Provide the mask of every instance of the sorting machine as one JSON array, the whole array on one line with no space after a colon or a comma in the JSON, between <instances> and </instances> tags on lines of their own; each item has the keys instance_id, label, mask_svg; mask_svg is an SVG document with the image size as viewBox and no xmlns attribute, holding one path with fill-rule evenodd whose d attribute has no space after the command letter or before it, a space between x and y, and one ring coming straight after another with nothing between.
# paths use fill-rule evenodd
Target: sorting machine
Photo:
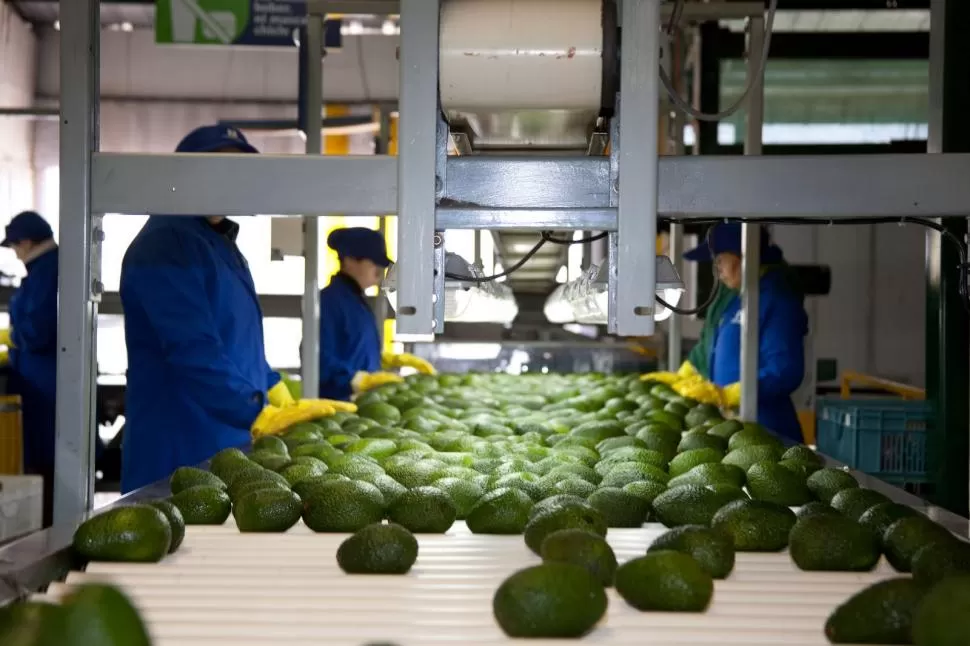
<instances>
[{"instance_id":1,"label":"sorting machine","mask_svg":"<svg viewBox=\"0 0 970 646\"><path fill-rule=\"evenodd\" d=\"M421 537L419 561L410 575L392 579L342 576L333 557L341 536L313 535L300 524L285 535L243 536L232 527L190 528L181 552L155 565L93 564L81 573L69 548L73 528L91 510L94 326L100 294L100 216L105 213L163 213L177 215L271 213L306 217L307 249L316 249L315 219L323 205L336 214L398 215L397 324L400 336L427 341L444 325L444 249L440 231L458 229L608 232L609 329L620 336L642 336L653 332L656 220L745 218L744 311L757 312L758 220L785 217L831 221L860 217L964 216L970 209L970 157L952 154L871 156L864 165L855 158L803 156L769 160L759 157L762 61L770 38L771 15L760 2L680 3L639 0L308 0L308 41L317 48L326 13L401 14L399 157L320 157L318 143L306 157L235 155L206 156L109 154L97 152L98 1L61 0L61 178L62 238L80 243L61 247L56 526L0 549L0 603L38 593L55 598L80 580L111 580L120 583L142 608L158 644L361 644L386 640L403 646L436 643L491 644L506 641L491 617L490 597L505 575L533 560L519 538L472 536L458 524L448 535ZM869 582L892 575L887 565L865 575L798 572L785 554L741 554L733 577L717 583L714 603L705 615L637 613L613 596L607 620L587 641L616 644L687 644L823 644L822 623L833 607ZM687 20L748 17L750 86L745 157L658 157L658 122L665 43L663 17L676 10ZM756 411L757 316L745 316L742 415ZM933 517L966 537L968 522L857 473L859 481ZM308 257L303 356L316 357L317 276ZM620 560L640 554L661 528L651 526L609 532ZM121 503L167 495L166 482L129 494ZM309 114L320 115L320 86L312 87ZM320 79L320 60L313 56L310 77ZM304 378L313 378L312 361L304 361Z\"/></svg>"}]
</instances>

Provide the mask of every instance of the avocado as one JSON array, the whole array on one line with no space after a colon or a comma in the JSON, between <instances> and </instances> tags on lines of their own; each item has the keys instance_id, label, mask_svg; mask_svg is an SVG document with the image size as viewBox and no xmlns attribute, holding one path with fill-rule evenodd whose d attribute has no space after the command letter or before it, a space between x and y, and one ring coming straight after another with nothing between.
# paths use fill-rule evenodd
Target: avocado
<instances>
[{"instance_id":1,"label":"avocado","mask_svg":"<svg viewBox=\"0 0 970 646\"><path fill-rule=\"evenodd\" d=\"M704 428L699 432L689 432L684 434L677 448L677 453L683 453L690 450L707 448L716 450L723 456L727 449L727 441L723 438L713 435L708 434Z\"/></svg>"},{"instance_id":2,"label":"avocado","mask_svg":"<svg viewBox=\"0 0 970 646\"><path fill-rule=\"evenodd\" d=\"M795 460L788 460L782 459L778 464L796 474L804 481L813 473L821 469L820 465L810 462Z\"/></svg>"},{"instance_id":3,"label":"avocado","mask_svg":"<svg viewBox=\"0 0 970 646\"><path fill-rule=\"evenodd\" d=\"M292 486L299 482L323 475L328 472L328 466L321 461L315 460L312 462L307 462L292 464L281 470L280 475Z\"/></svg>"},{"instance_id":4,"label":"avocado","mask_svg":"<svg viewBox=\"0 0 970 646\"><path fill-rule=\"evenodd\" d=\"M569 504L542 512L531 518L524 529L524 536L526 544L534 553L539 554L542 542L552 532L565 529L583 529L600 536L606 536L608 525L602 514L596 509L586 503L580 504Z\"/></svg>"},{"instance_id":5,"label":"avocado","mask_svg":"<svg viewBox=\"0 0 970 646\"><path fill-rule=\"evenodd\" d=\"M606 613L608 601L603 585L586 568L569 563L549 562L515 572L498 587L493 598L493 615L505 634L513 638L578 638L589 632Z\"/></svg>"},{"instance_id":6,"label":"avocado","mask_svg":"<svg viewBox=\"0 0 970 646\"><path fill-rule=\"evenodd\" d=\"M786 506L799 506L812 501L812 495L805 483L805 479L776 462L759 462L750 467L746 475L748 491L753 499L766 501Z\"/></svg>"},{"instance_id":7,"label":"avocado","mask_svg":"<svg viewBox=\"0 0 970 646\"><path fill-rule=\"evenodd\" d=\"M275 486L278 488L290 489L290 485L282 475L268 469L260 469L252 471L248 471L243 475L238 475L232 479L232 484L228 489L228 493L230 500L234 501L244 494L257 488L255 483L263 483L259 488L269 488Z\"/></svg>"},{"instance_id":8,"label":"avocado","mask_svg":"<svg viewBox=\"0 0 970 646\"><path fill-rule=\"evenodd\" d=\"M840 512L839 512L826 503L819 501L812 501L807 504L802 506L795 512L798 519L806 518L818 515L828 515L841 516Z\"/></svg>"},{"instance_id":9,"label":"avocado","mask_svg":"<svg viewBox=\"0 0 970 646\"><path fill-rule=\"evenodd\" d=\"M730 451L723 459L722 464L731 465L741 468L746 473L755 464L761 462L777 462L780 457L780 452L778 448L772 445L748 445Z\"/></svg>"},{"instance_id":10,"label":"avocado","mask_svg":"<svg viewBox=\"0 0 970 646\"><path fill-rule=\"evenodd\" d=\"M656 481L645 480L630 483L622 487L623 491L634 495L640 498L649 505L661 494L665 492L667 488L664 484Z\"/></svg>"},{"instance_id":11,"label":"avocado","mask_svg":"<svg viewBox=\"0 0 970 646\"><path fill-rule=\"evenodd\" d=\"M710 463L720 463L724 456L722 452L713 448L699 448L686 451L677 455L670 461L668 470L671 477L675 477L688 472L695 467L701 464Z\"/></svg>"},{"instance_id":12,"label":"avocado","mask_svg":"<svg viewBox=\"0 0 970 646\"><path fill-rule=\"evenodd\" d=\"M294 491L273 488L254 491L236 501L232 511L238 529L242 532L285 532L300 520L303 509L303 502Z\"/></svg>"},{"instance_id":13,"label":"avocado","mask_svg":"<svg viewBox=\"0 0 970 646\"><path fill-rule=\"evenodd\" d=\"M432 487L419 487L410 490L399 497L388 509L388 519L416 533L446 533L456 521L457 510L454 504L447 494L439 489Z\"/></svg>"},{"instance_id":14,"label":"avocado","mask_svg":"<svg viewBox=\"0 0 970 646\"><path fill-rule=\"evenodd\" d=\"M884 552L889 563L899 572L910 572L913 560L919 550L930 544L956 540L955 536L944 528L923 515L903 517L896 521L887 528L882 540Z\"/></svg>"},{"instance_id":15,"label":"avocado","mask_svg":"<svg viewBox=\"0 0 970 646\"><path fill-rule=\"evenodd\" d=\"M918 606L913 617L912 635L915 646L966 646L970 637L970 575L964 574L951 576L934 586L926 595Z\"/></svg>"},{"instance_id":16,"label":"avocado","mask_svg":"<svg viewBox=\"0 0 970 646\"><path fill-rule=\"evenodd\" d=\"M934 585L944 578L954 575L970 575L970 544L962 540L933 542L919 549L911 561L911 566L913 577L917 582L928 586Z\"/></svg>"},{"instance_id":17,"label":"avocado","mask_svg":"<svg viewBox=\"0 0 970 646\"><path fill-rule=\"evenodd\" d=\"M66 646L75 644L89 646L150 646L151 640L146 626L133 604L122 592L113 586L101 584L85 584L72 591L62 600L64 628L66 639L60 642Z\"/></svg>"},{"instance_id":18,"label":"avocado","mask_svg":"<svg viewBox=\"0 0 970 646\"><path fill-rule=\"evenodd\" d=\"M742 491L731 488L718 491L697 485L685 485L672 488L656 497L652 504L657 519L668 528L686 525L709 525L717 511L730 502L744 496Z\"/></svg>"},{"instance_id":19,"label":"avocado","mask_svg":"<svg viewBox=\"0 0 970 646\"><path fill-rule=\"evenodd\" d=\"M172 493L176 494L191 487L201 485L214 486L219 488L226 489L227 485L222 480L212 473L193 467L179 467L173 473L170 479L170 488Z\"/></svg>"},{"instance_id":20,"label":"avocado","mask_svg":"<svg viewBox=\"0 0 970 646\"><path fill-rule=\"evenodd\" d=\"M796 515L787 507L768 502L743 499L728 503L714 514L711 524L712 528L723 532L730 536L737 551L768 552L782 551L788 544L789 534L796 521Z\"/></svg>"},{"instance_id":21,"label":"avocado","mask_svg":"<svg viewBox=\"0 0 970 646\"><path fill-rule=\"evenodd\" d=\"M472 481L455 478L442 478L434 482L431 486L441 490L450 498L456 509L456 519L464 520L478 501L484 494L483 487Z\"/></svg>"},{"instance_id":22,"label":"avocado","mask_svg":"<svg viewBox=\"0 0 970 646\"><path fill-rule=\"evenodd\" d=\"M831 643L842 644L910 644L914 614L926 590L909 578L895 578L880 581L857 593L837 607L829 617L825 625L825 634Z\"/></svg>"},{"instance_id":23,"label":"avocado","mask_svg":"<svg viewBox=\"0 0 970 646\"><path fill-rule=\"evenodd\" d=\"M672 551L681 552L690 556L714 579L724 579L732 572L735 562L735 552L732 540L725 534L700 525L686 525L669 530L654 540L648 549L648 553L659 551Z\"/></svg>"},{"instance_id":24,"label":"avocado","mask_svg":"<svg viewBox=\"0 0 970 646\"><path fill-rule=\"evenodd\" d=\"M667 483L670 477L666 472L656 466L644 463L632 462L616 464L602 479L599 484L603 486L621 487L632 482L650 480Z\"/></svg>"},{"instance_id":25,"label":"avocado","mask_svg":"<svg viewBox=\"0 0 970 646\"><path fill-rule=\"evenodd\" d=\"M833 508L852 519L858 521L865 512L877 504L888 502L888 498L883 494L870 489L856 488L849 488L836 493L829 502Z\"/></svg>"},{"instance_id":26,"label":"avocado","mask_svg":"<svg viewBox=\"0 0 970 646\"><path fill-rule=\"evenodd\" d=\"M743 424L735 420L727 420L712 427L708 430L708 434L719 437L727 440L735 434L743 430Z\"/></svg>"},{"instance_id":27,"label":"avocado","mask_svg":"<svg viewBox=\"0 0 970 646\"><path fill-rule=\"evenodd\" d=\"M612 549L603 537L581 529L566 529L551 533L544 539L540 548L540 555L544 562L563 562L581 566L589 570L604 587L611 587L617 566L617 560Z\"/></svg>"},{"instance_id":28,"label":"avocado","mask_svg":"<svg viewBox=\"0 0 970 646\"><path fill-rule=\"evenodd\" d=\"M681 440L681 434L679 431L662 424L653 423L637 431L635 437L646 444L645 448L659 452L668 461L676 455L678 446Z\"/></svg>"},{"instance_id":29,"label":"avocado","mask_svg":"<svg viewBox=\"0 0 970 646\"><path fill-rule=\"evenodd\" d=\"M612 469L617 464L629 462L636 462L651 465L663 470L667 468L668 462L660 452L650 449L630 446L617 449L606 455L594 466L594 470L602 476ZM636 439L627 437L614 439Z\"/></svg>"},{"instance_id":30,"label":"avocado","mask_svg":"<svg viewBox=\"0 0 970 646\"><path fill-rule=\"evenodd\" d=\"M268 489L272 489L288 491L289 487L285 484L274 480L267 480L260 479L252 481L237 482L230 496L230 499L234 505L240 499L252 492Z\"/></svg>"},{"instance_id":31,"label":"avocado","mask_svg":"<svg viewBox=\"0 0 970 646\"><path fill-rule=\"evenodd\" d=\"M659 550L629 561L618 568L615 577L615 589L627 603L638 610L645 611L688 612L702 612L706 610L713 595L713 578L692 557L679 551Z\"/></svg>"},{"instance_id":32,"label":"avocado","mask_svg":"<svg viewBox=\"0 0 970 646\"><path fill-rule=\"evenodd\" d=\"M668 484L670 488L687 484L705 486L719 484L729 485L739 489L744 486L746 479L745 472L738 467L721 463L706 463L701 464L682 474L670 480Z\"/></svg>"},{"instance_id":33,"label":"avocado","mask_svg":"<svg viewBox=\"0 0 970 646\"><path fill-rule=\"evenodd\" d=\"M313 489L326 483L336 481L343 481L348 482L351 480L347 477L339 474L328 473L323 475L299 482L293 486L292 490L304 500L308 497L308 493Z\"/></svg>"},{"instance_id":34,"label":"avocado","mask_svg":"<svg viewBox=\"0 0 970 646\"><path fill-rule=\"evenodd\" d=\"M624 435L624 428L623 424L617 421L589 421L575 427L570 431L569 435L573 437L593 439L594 445L606 439L614 437L620 437Z\"/></svg>"},{"instance_id":35,"label":"avocado","mask_svg":"<svg viewBox=\"0 0 970 646\"><path fill-rule=\"evenodd\" d=\"M277 436L273 435L265 435L255 439L252 443L252 452L264 451L281 455L288 456L289 452L285 442Z\"/></svg>"},{"instance_id":36,"label":"avocado","mask_svg":"<svg viewBox=\"0 0 970 646\"><path fill-rule=\"evenodd\" d=\"M399 497L408 491L408 489L388 475L384 474L375 474L362 477L358 480L368 482L378 488L384 498L385 506L389 506L395 502Z\"/></svg>"},{"instance_id":37,"label":"avocado","mask_svg":"<svg viewBox=\"0 0 970 646\"><path fill-rule=\"evenodd\" d=\"M607 523L608 527L625 527L634 528L642 526L650 510L650 504L639 497L622 489L613 487L602 487L587 498L589 505L601 512Z\"/></svg>"},{"instance_id":38,"label":"avocado","mask_svg":"<svg viewBox=\"0 0 970 646\"><path fill-rule=\"evenodd\" d=\"M789 534L789 552L794 562L800 569L808 571L827 571L860 572L872 570L879 561L881 554L879 543L870 530L845 516L835 515L816 515L798 520Z\"/></svg>"},{"instance_id":39,"label":"avocado","mask_svg":"<svg viewBox=\"0 0 970 646\"><path fill-rule=\"evenodd\" d=\"M172 540L172 528L165 514L157 508L147 505L132 505L121 507L115 507L91 517L79 526L73 537L73 547L80 556L90 561L157 562L169 553Z\"/></svg>"},{"instance_id":40,"label":"avocado","mask_svg":"<svg viewBox=\"0 0 970 646\"><path fill-rule=\"evenodd\" d=\"M712 422L719 423L722 418L719 410L716 406L708 404L698 404L685 415L685 423L692 427L700 425L706 422Z\"/></svg>"},{"instance_id":41,"label":"avocado","mask_svg":"<svg viewBox=\"0 0 970 646\"><path fill-rule=\"evenodd\" d=\"M399 423L402 417L401 411L389 403L383 402L375 402L359 406L357 413L359 417L371 419L383 425L393 426Z\"/></svg>"},{"instance_id":42,"label":"avocado","mask_svg":"<svg viewBox=\"0 0 970 646\"><path fill-rule=\"evenodd\" d=\"M230 515L231 503L229 495L224 491L216 487L201 485L184 490L170 498L170 502L178 508L184 518L186 525L222 525Z\"/></svg>"},{"instance_id":43,"label":"avocado","mask_svg":"<svg viewBox=\"0 0 970 646\"><path fill-rule=\"evenodd\" d=\"M578 504L586 504L587 499L583 497L570 494L558 494L553 496L546 498L534 504L529 512L528 518L530 519L539 514L546 511L560 508L566 506Z\"/></svg>"},{"instance_id":44,"label":"avocado","mask_svg":"<svg viewBox=\"0 0 970 646\"><path fill-rule=\"evenodd\" d=\"M586 499L596 490L596 486L584 480L576 478L571 478L556 483L549 492L543 492L547 495L572 495Z\"/></svg>"},{"instance_id":45,"label":"avocado","mask_svg":"<svg viewBox=\"0 0 970 646\"><path fill-rule=\"evenodd\" d=\"M66 631L64 623L66 612L62 606L44 602L27 602L12 603L6 606L0 606L0 644L7 646L64 646Z\"/></svg>"},{"instance_id":46,"label":"avocado","mask_svg":"<svg viewBox=\"0 0 970 646\"><path fill-rule=\"evenodd\" d=\"M485 494L475 505L469 513L466 519L466 525L471 532L477 534L522 534L529 519L530 510L533 509L533 501L528 495L517 489L505 488L494 490Z\"/></svg>"},{"instance_id":47,"label":"avocado","mask_svg":"<svg viewBox=\"0 0 970 646\"><path fill-rule=\"evenodd\" d=\"M339 567L348 574L376 574L395 575L406 574L415 563L419 550L419 543L412 533L402 526L392 523L387 524L375 523L361 528L339 546L336 557Z\"/></svg>"},{"instance_id":48,"label":"avocado","mask_svg":"<svg viewBox=\"0 0 970 646\"><path fill-rule=\"evenodd\" d=\"M278 471L289 465L292 461L288 454L280 454L275 452L262 450L255 451L249 455L249 459L260 466L274 471Z\"/></svg>"},{"instance_id":49,"label":"avocado","mask_svg":"<svg viewBox=\"0 0 970 646\"><path fill-rule=\"evenodd\" d=\"M639 448L648 449L645 442L629 435L605 439L596 445L595 450L605 457L620 449L629 447L634 448Z\"/></svg>"},{"instance_id":50,"label":"avocado","mask_svg":"<svg viewBox=\"0 0 970 646\"><path fill-rule=\"evenodd\" d=\"M222 450L217 453L210 459L209 468L210 472L228 485L227 477L229 473L241 467L251 466L252 464L243 452L236 448L228 448ZM206 484L218 484L216 483L203 483Z\"/></svg>"},{"instance_id":51,"label":"avocado","mask_svg":"<svg viewBox=\"0 0 970 646\"><path fill-rule=\"evenodd\" d=\"M375 486L365 482L336 479L316 484L304 493L303 523L314 532L354 532L372 523L380 522L384 516L385 501L380 491Z\"/></svg>"},{"instance_id":52,"label":"avocado","mask_svg":"<svg viewBox=\"0 0 970 646\"><path fill-rule=\"evenodd\" d=\"M185 531L185 522L180 511L169 500L154 500L146 503L162 512L166 517L169 522L172 534L172 538L168 553L175 553L181 545L184 539Z\"/></svg>"},{"instance_id":53,"label":"avocado","mask_svg":"<svg viewBox=\"0 0 970 646\"><path fill-rule=\"evenodd\" d=\"M917 511L906 505L888 501L875 504L865 511L858 519L859 523L870 530L880 543L888 527L901 518L919 515Z\"/></svg>"},{"instance_id":54,"label":"avocado","mask_svg":"<svg viewBox=\"0 0 970 646\"><path fill-rule=\"evenodd\" d=\"M778 456L776 460L780 459L782 454L785 450L783 445L779 439L766 431L752 428L746 428L739 432L732 434L728 441L728 451L734 451L743 447L758 446L770 446L776 449Z\"/></svg>"},{"instance_id":55,"label":"avocado","mask_svg":"<svg viewBox=\"0 0 970 646\"><path fill-rule=\"evenodd\" d=\"M786 461L803 462L816 465L820 467L824 466L824 459L810 448L804 445L796 445L785 450L781 457L781 461Z\"/></svg>"},{"instance_id":56,"label":"avocado","mask_svg":"<svg viewBox=\"0 0 970 646\"><path fill-rule=\"evenodd\" d=\"M858 483L850 473L841 469L827 467L819 470L808 477L806 484L815 497L822 502L829 503L836 494L844 489L859 488Z\"/></svg>"}]
</instances>

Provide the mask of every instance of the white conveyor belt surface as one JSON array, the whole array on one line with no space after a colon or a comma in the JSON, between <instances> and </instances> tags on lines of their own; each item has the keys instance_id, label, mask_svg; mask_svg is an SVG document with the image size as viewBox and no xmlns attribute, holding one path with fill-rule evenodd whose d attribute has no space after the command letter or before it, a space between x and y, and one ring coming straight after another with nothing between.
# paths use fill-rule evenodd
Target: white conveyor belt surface
<instances>
[{"instance_id":1,"label":"white conveyor belt surface","mask_svg":"<svg viewBox=\"0 0 970 646\"><path fill-rule=\"evenodd\" d=\"M346 575L337 566L335 553L346 534L315 534L300 523L285 534L240 534L231 519L222 527L188 527L181 550L156 564L91 563L85 572L71 572L64 583L54 583L40 599L57 600L75 585L94 581L115 583L130 595L148 624L155 646L247 646L281 644L288 646L361 646L379 641L405 646L444 644L488 645L521 642L506 638L492 616L492 594L510 573L540 562L519 536L474 535L460 521L445 535L419 534L419 558L408 576ZM610 588L608 615L581 643L641 646L735 645L814 646L827 644L822 627L833 608L862 588L896 574L884 559L872 573L812 573L799 571L784 553L739 553L732 576L715 584L714 600L706 613L642 613L631 608ZM607 538L621 563L644 554L649 544L667 529L656 523L637 529L610 529ZM577 640L520 640L533 646L569 645Z\"/></svg>"}]
</instances>

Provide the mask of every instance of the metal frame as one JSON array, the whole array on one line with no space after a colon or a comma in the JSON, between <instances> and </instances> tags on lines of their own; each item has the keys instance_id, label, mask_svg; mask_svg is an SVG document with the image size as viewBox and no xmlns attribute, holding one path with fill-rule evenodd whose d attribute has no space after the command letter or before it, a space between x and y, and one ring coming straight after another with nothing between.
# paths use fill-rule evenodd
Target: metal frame
<instances>
[{"instance_id":1,"label":"metal frame","mask_svg":"<svg viewBox=\"0 0 970 646\"><path fill-rule=\"evenodd\" d=\"M246 155L118 155L97 152L98 1L62 0L61 204L69 205L63 213L59 329L56 519L68 523L89 508L92 466L94 326L98 294L98 213L238 214L265 213L300 215L319 212L322 204L332 212L381 215L399 213L399 332L426 339L441 322L433 312L435 231L459 224L472 228L545 228L554 220L560 229L616 231L616 332L625 336L653 329L652 302L640 303L651 289L652 253L643 255L644 240L654 240L656 213L675 219L723 217L805 217L964 216L970 209L970 155L888 155L867 157L865 165L853 157L670 157L656 160L656 118L655 84L631 85L636 77L654 79L654 40L638 37L657 25L659 0L625 0L623 12L626 32L621 89L625 120L616 133L626 141L616 158L445 158L447 134L438 110L437 83L438 0L402 0L400 160L387 156L353 157ZM310 3L314 10L373 11L378 2L319 2ZM621 167L636 180L614 197L613 182ZM752 2L745 15L759 17L764 5ZM210 187L232 185L233 191L220 194ZM734 3L721 3L717 8L735 11Z\"/></svg>"}]
</instances>

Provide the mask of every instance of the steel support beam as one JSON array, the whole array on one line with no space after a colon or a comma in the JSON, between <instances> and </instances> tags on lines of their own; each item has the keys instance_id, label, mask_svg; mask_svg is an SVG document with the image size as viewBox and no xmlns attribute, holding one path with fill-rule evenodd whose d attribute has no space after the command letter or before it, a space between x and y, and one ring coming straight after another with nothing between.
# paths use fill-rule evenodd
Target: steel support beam
<instances>
[{"instance_id":1,"label":"steel support beam","mask_svg":"<svg viewBox=\"0 0 970 646\"><path fill-rule=\"evenodd\" d=\"M968 394L970 387L970 343L968 339L968 315L959 287L959 257L954 248L937 232L927 234L926 375L927 396L936 411L936 425L928 439L929 472L934 476L934 502L961 515L967 515L970 453ZM963 28L970 19L970 5L962 0L934 0L931 19L932 36L930 82L930 104L928 149L930 153L970 152L970 125L965 118L970 106L970 52ZM961 240L966 240L968 207L961 213L946 213L963 217L944 218L941 223Z\"/></svg>"},{"instance_id":2,"label":"steel support beam","mask_svg":"<svg viewBox=\"0 0 970 646\"><path fill-rule=\"evenodd\" d=\"M929 52L929 35L924 32L854 32L776 32L772 35L771 48L771 60L823 60L830 59L853 60L926 60ZM717 55L719 59L739 59L745 56L745 34L735 33L711 23L712 30L717 32Z\"/></svg>"},{"instance_id":3,"label":"steel support beam","mask_svg":"<svg viewBox=\"0 0 970 646\"><path fill-rule=\"evenodd\" d=\"M864 155L721 156L715 155L664 157L659 160L659 214L675 219L808 217L823 220L850 217L924 217L961 216L970 209L970 153L921 155L904 153ZM257 213L300 215L325 206L330 214L383 215L397 210L397 158L386 156L313 157L286 155L203 155L94 153L91 194L92 212L243 215ZM608 158L448 158L448 183L441 204L446 210L451 208L516 209L609 209ZM588 229L610 230L595 213ZM529 227L529 216L497 227ZM233 192L212 192L211 185L234 186Z\"/></svg>"},{"instance_id":4,"label":"steel support beam","mask_svg":"<svg viewBox=\"0 0 970 646\"><path fill-rule=\"evenodd\" d=\"M758 387L760 320L760 224L744 223L742 227L742 325L740 369L741 373L741 391L740 414L743 420L758 420ZM761 17L750 20L747 63L747 78L755 77L747 103L745 137L745 155L761 155L764 101L763 74L758 77L760 56L764 46L765 22Z\"/></svg>"},{"instance_id":5,"label":"steel support beam","mask_svg":"<svg viewBox=\"0 0 970 646\"><path fill-rule=\"evenodd\" d=\"M59 7L64 26L61 33L60 66L64 87L60 110L60 202L61 206L58 337L55 462L53 475L54 479L54 524L72 523L91 508L94 477L94 407L96 354L95 341L96 301L102 290L100 280L100 218L92 215L92 152L98 149L99 8L97 0L62 0Z\"/></svg>"},{"instance_id":6,"label":"steel support beam","mask_svg":"<svg viewBox=\"0 0 970 646\"><path fill-rule=\"evenodd\" d=\"M301 379L305 396L313 396L319 388L319 341L320 295L318 282L319 262L319 220L313 211L303 216L304 291L302 307ZM306 78L301 80L301 87L306 88L303 96L307 155L318 156L322 154L322 101L323 14L312 13L307 16L307 23L303 32L306 39L301 39L300 54L304 59L304 64L300 69L306 73Z\"/></svg>"}]
</instances>

